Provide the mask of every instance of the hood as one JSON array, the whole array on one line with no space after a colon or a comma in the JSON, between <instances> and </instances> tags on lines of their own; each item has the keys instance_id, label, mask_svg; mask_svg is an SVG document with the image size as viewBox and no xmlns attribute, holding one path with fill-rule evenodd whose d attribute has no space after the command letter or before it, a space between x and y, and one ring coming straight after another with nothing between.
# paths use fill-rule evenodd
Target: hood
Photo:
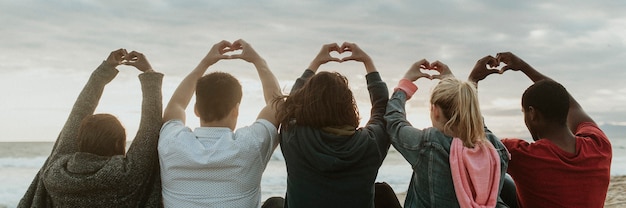
<instances>
[{"instance_id":1,"label":"hood","mask_svg":"<svg viewBox=\"0 0 626 208\"><path fill-rule=\"evenodd\" d=\"M286 151L292 151L307 162L310 165L323 172L332 172L340 170L351 169L358 165L362 165L364 158L368 156L367 152L372 152L371 148L376 149L375 145L369 145L370 142L360 129L356 129L353 127L327 127L320 129L308 127L292 126L290 130L283 136L285 144L291 149Z\"/></svg>"}]
</instances>

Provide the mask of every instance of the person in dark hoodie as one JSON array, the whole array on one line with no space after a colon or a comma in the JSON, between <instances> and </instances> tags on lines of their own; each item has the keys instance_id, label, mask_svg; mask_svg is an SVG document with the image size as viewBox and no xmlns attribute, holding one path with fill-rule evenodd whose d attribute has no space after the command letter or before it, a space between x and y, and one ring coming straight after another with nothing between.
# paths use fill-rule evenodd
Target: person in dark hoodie
<instances>
[{"instance_id":1,"label":"person in dark hoodie","mask_svg":"<svg viewBox=\"0 0 626 208\"><path fill-rule=\"evenodd\" d=\"M285 207L374 207L375 178L390 146L390 142L385 130L384 115L389 93L386 85L381 79L370 57L354 43L344 43L340 46L335 43L324 45L309 67L295 83L289 95L283 98L284 102L278 109L277 118L282 124L280 131L281 149L285 159L288 174ZM350 89L346 77L336 72L316 72L321 65L331 61L340 62L352 60L362 62L367 72L366 78L372 106L371 117L365 127L359 128L359 115L353 94ZM340 53L351 52L350 56L341 59L330 56L333 51Z\"/></svg>"},{"instance_id":2,"label":"person in dark hoodie","mask_svg":"<svg viewBox=\"0 0 626 208\"><path fill-rule=\"evenodd\" d=\"M49 157L35 177L32 183L18 205L20 207L163 207L162 203L157 146L161 124L162 100L161 87L163 74L154 71L143 54L134 51L129 53L123 48L110 53L109 57L94 71L78 97ZM144 73L139 74L143 95L141 122L136 136L127 153L125 148L126 140L125 130L117 118L109 114L93 114L105 87L118 73L116 67L121 64L131 65Z\"/></svg>"}]
</instances>

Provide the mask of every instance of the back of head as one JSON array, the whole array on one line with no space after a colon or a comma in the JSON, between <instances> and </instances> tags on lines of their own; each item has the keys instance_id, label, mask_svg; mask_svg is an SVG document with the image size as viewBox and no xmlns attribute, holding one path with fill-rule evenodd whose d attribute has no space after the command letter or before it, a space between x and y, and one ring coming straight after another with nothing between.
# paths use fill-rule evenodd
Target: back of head
<instances>
[{"instance_id":1,"label":"back of head","mask_svg":"<svg viewBox=\"0 0 626 208\"><path fill-rule=\"evenodd\" d=\"M465 147L473 147L476 142L486 141L483 120L479 105L476 88L473 83L452 78L445 78L439 82L433 90L431 97L431 103L441 108L444 115L448 120L444 125L442 132L454 132L463 142Z\"/></svg>"},{"instance_id":2,"label":"back of head","mask_svg":"<svg viewBox=\"0 0 626 208\"><path fill-rule=\"evenodd\" d=\"M196 92L196 110L201 120L207 122L218 121L224 119L239 102L240 104L242 97L242 88L238 80L230 74L222 72L213 72L204 76L197 81Z\"/></svg>"},{"instance_id":3,"label":"back of head","mask_svg":"<svg viewBox=\"0 0 626 208\"><path fill-rule=\"evenodd\" d=\"M96 114L94 115L90 115L83 119L79 127L77 139L78 139L79 152L86 152L102 156L124 155L126 139L125 130L119 121L115 116L108 114Z\"/></svg>"},{"instance_id":4,"label":"back of head","mask_svg":"<svg viewBox=\"0 0 626 208\"><path fill-rule=\"evenodd\" d=\"M352 92L349 87L347 78L336 72L319 72L308 80L300 89L294 92L286 98L285 102L277 114L277 118L284 124L288 123L291 119L295 118L297 125L319 128L331 126L346 126L358 127L359 123L359 119L358 110Z\"/></svg>"},{"instance_id":5,"label":"back of head","mask_svg":"<svg viewBox=\"0 0 626 208\"><path fill-rule=\"evenodd\" d=\"M569 94L565 88L560 84L552 80L540 80L527 88L522 97L522 107L527 111L531 106L536 110L549 122L554 122L558 124L565 125L566 123L570 104L569 99Z\"/></svg>"}]
</instances>

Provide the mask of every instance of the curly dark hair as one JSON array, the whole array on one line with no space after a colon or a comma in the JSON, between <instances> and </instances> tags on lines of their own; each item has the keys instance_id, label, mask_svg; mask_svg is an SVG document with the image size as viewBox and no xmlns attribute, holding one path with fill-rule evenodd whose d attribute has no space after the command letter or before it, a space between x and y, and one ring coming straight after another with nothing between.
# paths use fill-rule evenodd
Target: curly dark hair
<instances>
[{"instance_id":1,"label":"curly dark hair","mask_svg":"<svg viewBox=\"0 0 626 208\"><path fill-rule=\"evenodd\" d=\"M522 97L522 107L526 110L528 110L530 106L539 111L544 118L549 121L561 124L566 124L570 102L570 97L568 92L562 85L555 81L551 80L540 80L527 88Z\"/></svg>"},{"instance_id":2,"label":"curly dark hair","mask_svg":"<svg viewBox=\"0 0 626 208\"><path fill-rule=\"evenodd\" d=\"M295 119L295 124L301 126L307 126L317 128L332 126L343 126L347 125L351 126L358 127L359 123L359 115L356 103L352 92L349 87L347 78L339 73L335 72L319 72L304 83L301 88L293 92L288 96L284 96L278 99L284 99L285 101L278 109L277 118L283 125L287 125L291 120Z\"/></svg>"}]
</instances>

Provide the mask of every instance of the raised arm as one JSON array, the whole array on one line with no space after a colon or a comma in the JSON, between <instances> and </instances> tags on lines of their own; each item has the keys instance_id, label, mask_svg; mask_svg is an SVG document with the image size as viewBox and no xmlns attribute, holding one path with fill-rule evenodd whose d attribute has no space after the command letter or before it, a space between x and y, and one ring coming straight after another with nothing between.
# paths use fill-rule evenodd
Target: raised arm
<instances>
[{"instance_id":1,"label":"raised arm","mask_svg":"<svg viewBox=\"0 0 626 208\"><path fill-rule=\"evenodd\" d=\"M130 168L136 168L137 171L152 172L151 167L158 165L157 145L159 136L159 130L162 124L161 116L162 114L162 98L161 87L163 74L154 71L144 55L135 51L128 53L128 61L124 64L133 66L143 73L139 75L142 89L142 106L141 119L138 131L127 153L127 157L131 164Z\"/></svg>"},{"instance_id":2,"label":"raised arm","mask_svg":"<svg viewBox=\"0 0 626 208\"><path fill-rule=\"evenodd\" d=\"M359 46L353 43L344 42L341 47L341 51L343 52L348 51L352 53L349 57L345 57L340 61L349 61L351 60L361 62L364 64L367 75L368 74L373 72L377 72L372 60Z\"/></svg>"},{"instance_id":3,"label":"raised arm","mask_svg":"<svg viewBox=\"0 0 626 208\"><path fill-rule=\"evenodd\" d=\"M209 67L222 59L229 59L228 55L223 54L232 50L231 45L228 41L221 41L213 46L207 54L201 61L195 69L186 76L177 88L171 98L163 114L163 121L166 122L170 120L179 120L185 123L186 116L185 111L195 91L197 80L201 78Z\"/></svg>"},{"instance_id":4,"label":"raised arm","mask_svg":"<svg viewBox=\"0 0 626 208\"><path fill-rule=\"evenodd\" d=\"M290 94L297 90L301 88L307 80L315 74L321 65L332 61L337 62L343 62L340 59L330 56L330 53L334 51L340 53L341 49L337 43L324 44L316 56L311 62L309 66L303 73L296 81L292 87Z\"/></svg>"},{"instance_id":5,"label":"raised arm","mask_svg":"<svg viewBox=\"0 0 626 208\"><path fill-rule=\"evenodd\" d=\"M49 158L53 158L59 155L72 153L78 151L78 142L76 138L81 121L87 116L93 114L98 104L106 84L107 84L117 75L118 71L115 67L116 67L122 63L127 53L125 49L118 49L118 50L111 52L107 59L92 73L87 83L82 90L75 102L68 118L54 146L52 154Z\"/></svg>"},{"instance_id":6,"label":"raised arm","mask_svg":"<svg viewBox=\"0 0 626 208\"><path fill-rule=\"evenodd\" d=\"M50 207L52 203L40 177L44 170L52 160L63 154L69 154L78 151L78 142L76 138L79 126L82 120L87 116L93 114L101 96L105 85L108 83L117 75L118 71L115 67L122 63L127 53L125 49L120 49L111 52L107 59L92 73L87 83L76 100L68 118L55 143L52 151L50 155L36 175L20 201L17 207Z\"/></svg>"},{"instance_id":7,"label":"raised arm","mask_svg":"<svg viewBox=\"0 0 626 208\"><path fill-rule=\"evenodd\" d=\"M482 58L478 60L468 77L468 81L478 84L479 81L484 79L491 74L499 73L500 71L496 69L493 69L487 68L487 64L491 67L495 67L499 64L498 63L497 59L492 56L489 55Z\"/></svg>"},{"instance_id":8,"label":"raised arm","mask_svg":"<svg viewBox=\"0 0 626 208\"><path fill-rule=\"evenodd\" d=\"M424 136L424 131L412 127L412 126L406 118L405 102L411 98L413 94L417 91L417 86L412 83L420 78L426 78L431 79L431 76L422 72L420 70L430 68L430 64L424 58L411 66L399 83L387 104L385 118L388 133L394 147L413 165L419 153L415 150L419 145L420 139Z\"/></svg>"},{"instance_id":9,"label":"raised arm","mask_svg":"<svg viewBox=\"0 0 626 208\"><path fill-rule=\"evenodd\" d=\"M537 82L543 80L553 80L546 76L535 69L523 60L518 57L510 52L502 52L498 53L496 58L498 61L507 64L502 69L502 73L508 70L521 71L529 78L534 82ZM575 99L569 94L570 105L567 120L567 124L570 130L575 134L576 129L580 123L585 122L591 122L595 123L593 119L586 113Z\"/></svg>"},{"instance_id":10,"label":"raised arm","mask_svg":"<svg viewBox=\"0 0 626 208\"><path fill-rule=\"evenodd\" d=\"M262 84L263 92L266 105L263 109L258 115L257 119L264 119L269 121L277 127L279 123L276 117L276 107L282 105L279 103L276 105L272 104L274 100L282 95L280 88L279 83L277 79L269 68L265 60L254 50L250 44L243 40L240 39L232 43L232 50L242 50L242 54L236 54L231 56L231 58L236 58L244 60L253 64L257 71ZM282 103L282 100L277 101Z\"/></svg>"},{"instance_id":11,"label":"raised arm","mask_svg":"<svg viewBox=\"0 0 626 208\"><path fill-rule=\"evenodd\" d=\"M384 117L386 108L389 98L389 94L387 86L382 80L373 63L373 61L366 52L365 52L357 45L353 43L344 42L340 48L344 51L349 51L352 53L350 56L342 58L342 61L351 61L349 60L357 61L363 63L367 74L366 75L367 84L370 95L370 99L372 107L370 113L371 115L367 125L374 124L378 124L385 128L386 128Z\"/></svg>"}]
</instances>

